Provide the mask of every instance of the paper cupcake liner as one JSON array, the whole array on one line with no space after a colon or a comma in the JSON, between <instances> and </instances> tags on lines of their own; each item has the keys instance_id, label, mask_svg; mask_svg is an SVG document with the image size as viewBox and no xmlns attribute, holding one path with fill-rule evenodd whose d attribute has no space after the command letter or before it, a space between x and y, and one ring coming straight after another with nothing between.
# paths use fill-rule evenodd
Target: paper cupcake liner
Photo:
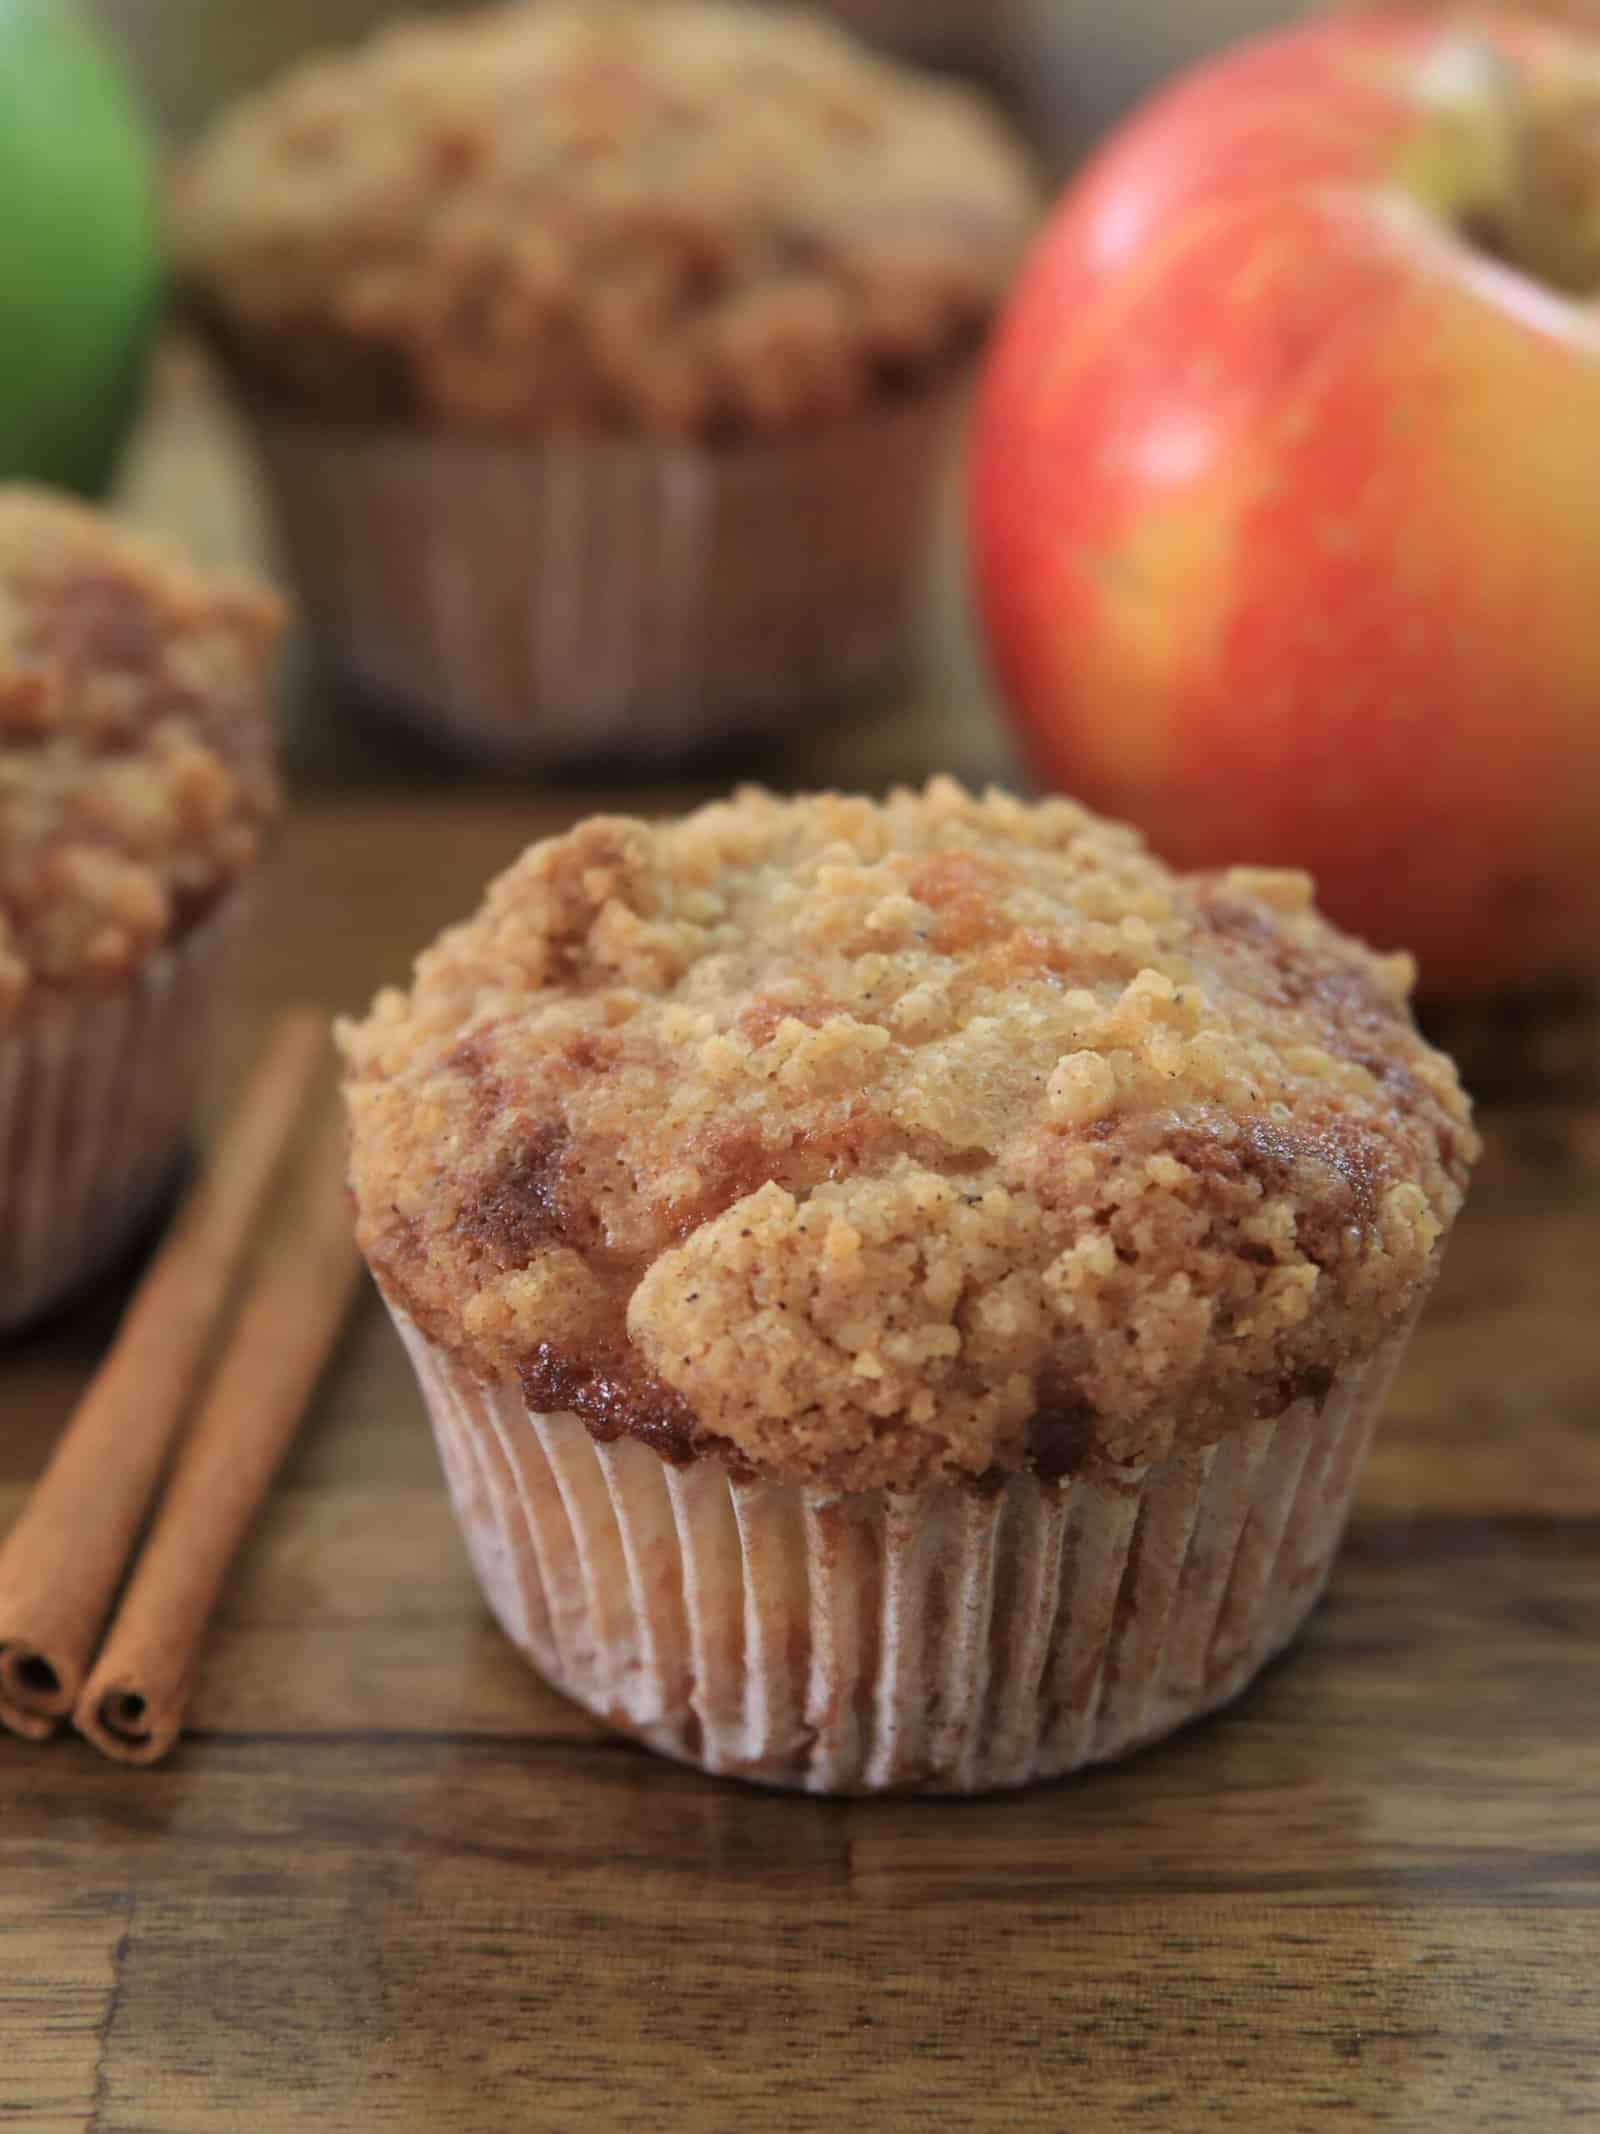
<instances>
[{"instance_id":1,"label":"paper cupcake liner","mask_svg":"<svg viewBox=\"0 0 1600 2134\"><path fill-rule=\"evenodd\" d=\"M257 399L253 417L301 599L325 657L357 689L476 756L528 765L618 752L658 759L717 738L774 725L877 676L901 657L915 617L945 440L960 388L948 381L816 437L723 451L595 437L529 446L318 422Z\"/></svg>"},{"instance_id":2,"label":"paper cupcake liner","mask_svg":"<svg viewBox=\"0 0 1600 2134\"><path fill-rule=\"evenodd\" d=\"M79 995L46 1004L16 1032L0 1039L0 1333L9 1332L42 1313L115 1261L152 1214L170 1179L189 1129L221 973L238 920L236 894L177 943L157 952L131 981L114 992Z\"/></svg>"},{"instance_id":3,"label":"paper cupcake liner","mask_svg":"<svg viewBox=\"0 0 1600 2134\"><path fill-rule=\"evenodd\" d=\"M1296 1633L1324 1585L1403 1336L1363 1367L1345 1370L1322 1401L1304 1399L1208 1448L1057 1484L1017 1474L993 1490L944 1485L913 1494L855 1493L733 1479L710 1458L675 1467L637 1440L597 1444L575 1416L530 1412L515 1387L487 1387L397 1315L429 1409L458 1519L490 1610L543 1676L602 1720L708 1771L825 1794L915 1788L966 1793L1019 1786L1124 1754L1225 1703Z\"/></svg>"}]
</instances>

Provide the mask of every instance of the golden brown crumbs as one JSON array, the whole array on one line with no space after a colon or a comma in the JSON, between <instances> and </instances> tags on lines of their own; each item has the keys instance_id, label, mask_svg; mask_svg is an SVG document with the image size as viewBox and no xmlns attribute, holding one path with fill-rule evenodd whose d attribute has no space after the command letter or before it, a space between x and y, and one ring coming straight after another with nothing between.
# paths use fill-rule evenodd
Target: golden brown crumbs
<instances>
[{"instance_id":1,"label":"golden brown crumbs","mask_svg":"<svg viewBox=\"0 0 1600 2134\"><path fill-rule=\"evenodd\" d=\"M1136 838L1061 799L1034 805L940 781L880 804L832 795L787 802L753 791L670 824L598 818L533 848L491 887L482 910L420 957L412 991L381 993L367 1021L343 1028L361 1240L390 1299L486 1378L521 1373L531 1398L677 1447L708 1446L748 1472L854 1488L1153 1457L1325 1388L1341 1362L1367 1358L1413 1309L1459 1206L1476 1142L1452 1065L1419 1038L1408 1014L1409 960L1369 953L1316 916L1305 877L1273 871L1174 876Z\"/></svg>"},{"instance_id":2,"label":"golden brown crumbs","mask_svg":"<svg viewBox=\"0 0 1600 2134\"><path fill-rule=\"evenodd\" d=\"M159 545L134 536L92 510L43 493L0 487L0 1032L12 1027L59 988L114 984L209 908L254 862L278 805L267 699L268 671L281 620L280 604L253 584L228 576L202 576Z\"/></svg>"},{"instance_id":3,"label":"golden brown crumbs","mask_svg":"<svg viewBox=\"0 0 1600 2134\"><path fill-rule=\"evenodd\" d=\"M1006 131L975 95L878 57L821 20L699 0L667 6L585 6L557 0L393 29L352 53L316 59L222 118L191 159L178 187L174 222L180 270L253 371L319 409L508 435L611 427L686 438L766 434L849 414L895 383L928 375L962 351L1003 290L1034 209L1032 181Z\"/></svg>"}]
</instances>

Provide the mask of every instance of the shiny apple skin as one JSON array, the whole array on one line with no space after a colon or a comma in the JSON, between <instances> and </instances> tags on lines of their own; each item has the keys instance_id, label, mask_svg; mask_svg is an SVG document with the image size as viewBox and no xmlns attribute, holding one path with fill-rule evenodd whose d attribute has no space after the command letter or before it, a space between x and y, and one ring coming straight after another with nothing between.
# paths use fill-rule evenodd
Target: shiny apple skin
<instances>
[{"instance_id":1,"label":"shiny apple skin","mask_svg":"<svg viewBox=\"0 0 1600 2134\"><path fill-rule=\"evenodd\" d=\"M96 494L104 487L132 417L159 308L160 272L157 153L135 99L106 42L71 0L0 0L0 479L44 482Z\"/></svg>"},{"instance_id":2,"label":"shiny apple skin","mask_svg":"<svg viewBox=\"0 0 1600 2134\"><path fill-rule=\"evenodd\" d=\"M971 498L975 587L996 675L1038 778L1138 824L1175 864L1274 863L1310 868L1330 915L1382 946L1411 948L1435 994L1522 983L1600 953L1600 309L1551 292L1471 245L1419 202L1415 175L1439 126L1417 86L1450 25L1413 15L1334 19L1256 42L1199 70L1137 115L1068 192L1028 262L986 365L974 435ZM1509 20L1486 29L1517 64L1560 65L1560 38Z\"/></svg>"}]
</instances>

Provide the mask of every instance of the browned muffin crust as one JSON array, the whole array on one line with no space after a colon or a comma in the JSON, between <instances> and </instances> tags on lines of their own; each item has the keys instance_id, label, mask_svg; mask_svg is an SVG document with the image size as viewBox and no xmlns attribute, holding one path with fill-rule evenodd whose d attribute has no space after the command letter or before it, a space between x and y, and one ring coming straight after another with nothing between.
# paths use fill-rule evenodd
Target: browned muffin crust
<instances>
[{"instance_id":1,"label":"browned muffin crust","mask_svg":"<svg viewBox=\"0 0 1600 2134\"><path fill-rule=\"evenodd\" d=\"M509 436L607 428L678 437L765 435L843 416L947 365L967 346L1003 290L1035 206L1030 176L1004 128L975 95L878 57L824 21L699 0L654 6L548 3L393 29L350 54L315 60L224 117L192 157L176 192L175 240L180 269L250 370L319 410Z\"/></svg>"},{"instance_id":2,"label":"browned muffin crust","mask_svg":"<svg viewBox=\"0 0 1600 2134\"><path fill-rule=\"evenodd\" d=\"M62 988L115 985L203 914L253 865L278 806L268 703L269 665L282 620L279 602L253 583L229 575L201 575L159 544L134 536L100 514L48 494L0 487L0 1033L12 1027Z\"/></svg>"},{"instance_id":3,"label":"browned muffin crust","mask_svg":"<svg viewBox=\"0 0 1600 2134\"><path fill-rule=\"evenodd\" d=\"M707 1446L748 1472L855 1488L1149 1459L1326 1388L1340 1364L1368 1358L1414 1307L1459 1204L1476 1142L1453 1068L1417 1036L1406 1007L1410 962L1373 955L1316 917L1305 878L1276 872L1174 877L1136 839L1062 800L1035 806L938 782L879 804L833 796L787 802L754 791L665 826L599 818L532 849L492 887L482 911L421 956L411 993L384 992L366 1022L343 1029L361 1241L390 1299L486 1379L518 1373L536 1407L575 1409L600 1436L632 1431L676 1457Z\"/></svg>"}]
</instances>

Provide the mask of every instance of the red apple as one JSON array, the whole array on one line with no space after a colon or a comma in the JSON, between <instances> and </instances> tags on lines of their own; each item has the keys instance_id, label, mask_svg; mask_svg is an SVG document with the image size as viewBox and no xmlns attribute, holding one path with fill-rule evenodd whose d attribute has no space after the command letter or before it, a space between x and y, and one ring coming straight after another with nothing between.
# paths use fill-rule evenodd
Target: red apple
<instances>
[{"instance_id":1,"label":"red apple","mask_svg":"<svg viewBox=\"0 0 1600 2134\"><path fill-rule=\"evenodd\" d=\"M1244 861L1309 867L1331 914L1381 944L1416 950L1428 989L1453 992L1526 979L1600 950L1600 300L1600 48L1511 16L1460 20L1412 11L1333 18L1248 45L1194 72L1135 117L1070 189L1025 270L988 362L976 428L972 499L977 590L997 673L1040 777L1141 825L1164 855L1188 867Z\"/></svg>"}]
</instances>

